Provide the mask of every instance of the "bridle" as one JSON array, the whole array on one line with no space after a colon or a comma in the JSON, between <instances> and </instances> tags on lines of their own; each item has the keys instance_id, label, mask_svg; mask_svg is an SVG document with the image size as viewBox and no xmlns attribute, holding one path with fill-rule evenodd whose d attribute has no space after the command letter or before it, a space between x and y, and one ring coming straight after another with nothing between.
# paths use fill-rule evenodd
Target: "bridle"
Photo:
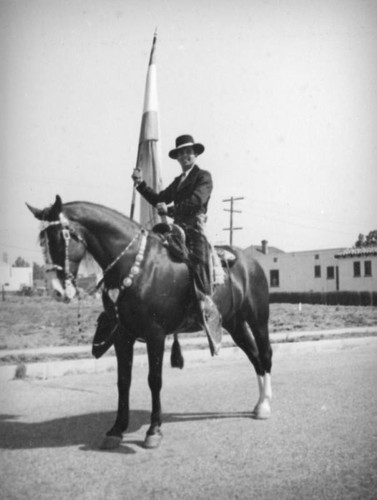
<instances>
[{"instance_id":1,"label":"bridle","mask_svg":"<svg viewBox=\"0 0 377 500\"><path fill-rule=\"evenodd\" d=\"M69 221L63 213L59 213L59 220L53 221L42 221L41 235L43 232L48 243L48 235L46 231L49 227L61 225L62 230L62 234L64 241L65 248L64 249L64 267L54 263L49 255L45 253L45 260L47 264L50 264L46 272L59 271L63 272L64 291L67 298L72 299L78 292L75 281L75 277L70 271L69 248L69 244L72 237L81 243L87 249L87 244L80 234L75 231L70 225ZM45 246L45 252L48 248L48 245Z\"/></svg>"},{"instance_id":2,"label":"bridle","mask_svg":"<svg viewBox=\"0 0 377 500\"><path fill-rule=\"evenodd\" d=\"M42 221L41 235L44 231L48 242L48 236L46 231L49 227L61 225L62 231L62 235L65 243L64 256L64 267L53 263L49 267L48 271L59 271L63 272L64 289L66 297L72 299L78 291L76 284L74 275L70 272L69 248L69 244L72 237L81 243L87 248L86 240L71 226L67 217L61 212L59 215L59 220L51 221ZM140 240L138 252L127 276L123 279L119 288L110 288L104 287L105 290L115 304L120 291L132 286L133 280L139 273L142 260L143 260L146 247L147 237L148 232L142 227L123 250L105 269L102 273L102 276L98 282L95 289L97 290L103 285L105 276L126 253L140 236ZM45 255L46 264L49 256ZM52 261L51 257L49 260Z\"/></svg>"}]
</instances>

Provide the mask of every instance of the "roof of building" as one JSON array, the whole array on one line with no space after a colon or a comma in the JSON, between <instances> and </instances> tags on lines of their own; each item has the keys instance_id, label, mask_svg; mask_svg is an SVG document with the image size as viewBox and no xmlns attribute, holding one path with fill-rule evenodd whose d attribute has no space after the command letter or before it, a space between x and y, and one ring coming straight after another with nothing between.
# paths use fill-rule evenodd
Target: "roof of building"
<instances>
[{"instance_id":1,"label":"roof of building","mask_svg":"<svg viewBox=\"0 0 377 500\"><path fill-rule=\"evenodd\" d=\"M344 247L331 248L323 249L299 250L286 252L276 247L270 246L267 247L267 253L265 254L261 245L251 245L245 249L251 251L255 255L270 255L283 254L288 257L289 256L303 255L308 254L312 255L315 254L319 254L330 253L336 256L342 254L343 257L343 252L351 250Z\"/></svg>"},{"instance_id":2,"label":"roof of building","mask_svg":"<svg viewBox=\"0 0 377 500\"><path fill-rule=\"evenodd\" d=\"M358 257L371 256L376 255L377 257L377 246L372 246L368 247L360 247L356 248L356 247L345 249L341 252L336 254L335 257L338 258Z\"/></svg>"},{"instance_id":3,"label":"roof of building","mask_svg":"<svg viewBox=\"0 0 377 500\"><path fill-rule=\"evenodd\" d=\"M261 245L251 245L245 249L248 250L254 253L259 253L264 254L263 249ZM282 253L286 253L282 250L272 246L268 246L267 249L268 254L273 254Z\"/></svg>"}]
</instances>

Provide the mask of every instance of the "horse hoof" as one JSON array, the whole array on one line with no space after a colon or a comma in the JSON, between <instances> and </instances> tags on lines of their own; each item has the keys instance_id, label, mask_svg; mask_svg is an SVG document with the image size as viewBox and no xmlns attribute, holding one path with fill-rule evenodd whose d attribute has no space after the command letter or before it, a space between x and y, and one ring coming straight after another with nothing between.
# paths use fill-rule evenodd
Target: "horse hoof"
<instances>
[{"instance_id":1,"label":"horse hoof","mask_svg":"<svg viewBox=\"0 0 377 500\"><path fill-rule=\"evenodd\" d=\"M159 432L158 432L154 434L146 435L144 442L144 448L149 449L153 449L158 448L160 444L162 439L162 434L160 430Z\"/></svg>"},{"instance_id":2,"label":"horse hoof","mask_svg":"<svg viewBox=\"0 0 377 500\"><path fill-rule=\"evenodd\" d=\"M254 409L252 413L252 418L257 419L264 420L270 418L271 414L271 408L269 403L265 401L265 402L262 403L257 405Z\"/></svg>"},{"instance_id":3,"label":"horse hoof","mask_svg":"<svg viewBox=\"0 0 377 500\"><path fill-rule=\"evenodd\" d=\"M119 447L122 440L122 437L116 436L105 436L105 437L100 446L100 449L107 450L115 449Z\"/></svg>"}]
</instances>

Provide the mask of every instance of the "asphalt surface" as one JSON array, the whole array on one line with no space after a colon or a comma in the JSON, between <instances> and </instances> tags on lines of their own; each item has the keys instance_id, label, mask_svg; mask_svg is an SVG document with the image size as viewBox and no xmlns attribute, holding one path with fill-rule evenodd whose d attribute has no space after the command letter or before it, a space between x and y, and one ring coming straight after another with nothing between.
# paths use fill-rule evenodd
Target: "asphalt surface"
<instances>
[{"instance_id":1,"label":"asphalt surface","mask_svg":"<svg viewBox=\"0 0 377 500\"><path fill-rule=\"evenodd\" d=\"M116 372L69 375L57 378L0 381L0 421L1 499L124 499L279 499L375 499L377 489L377 399L375 395L377 379L377 338L371 337L346 339L275 344L274 349L272 418L266 421L256 421L249 417L257 398L257 384L251 366L241 351L231 348L222 350L219 357L211 358L207 352L192 351L182 371L165 366L162 398L164 413L163 442L158 450L144 450L142 444L149 420L150 404L146 365L136 363L133 373L130 428L119 450L100 451L98 447L106 430L112 425L117 404Z\"/></svg>"}]
</instances>

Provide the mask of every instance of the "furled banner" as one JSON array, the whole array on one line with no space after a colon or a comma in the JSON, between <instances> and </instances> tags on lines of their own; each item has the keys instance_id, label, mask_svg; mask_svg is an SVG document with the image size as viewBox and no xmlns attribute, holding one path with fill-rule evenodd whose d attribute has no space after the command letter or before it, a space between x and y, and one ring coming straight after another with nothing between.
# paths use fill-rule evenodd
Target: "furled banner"
<instances>
[{"instance_id":1,"label":"furled banner","mask_svg":"<svg viewBox=\"0 0 377 500\"><path fill-rule=\"evenodd\" d=\"M160 133L159 129L157 81L155 55L156 49L157 33L155 32L153 40L148 69L145 89L143 113L142 118L140 134L136 167L142 171L143 180L158 193L162 188L162 184L160 172L160 152L159 137ZM155 208L150 205L144 198L140 197L140 205L139 222L145 227L150 228L160 220ZM134 215L135 203L135 197L136 193L134 188L131 210L131 219Z\"/></svg>"}]
</instances>

